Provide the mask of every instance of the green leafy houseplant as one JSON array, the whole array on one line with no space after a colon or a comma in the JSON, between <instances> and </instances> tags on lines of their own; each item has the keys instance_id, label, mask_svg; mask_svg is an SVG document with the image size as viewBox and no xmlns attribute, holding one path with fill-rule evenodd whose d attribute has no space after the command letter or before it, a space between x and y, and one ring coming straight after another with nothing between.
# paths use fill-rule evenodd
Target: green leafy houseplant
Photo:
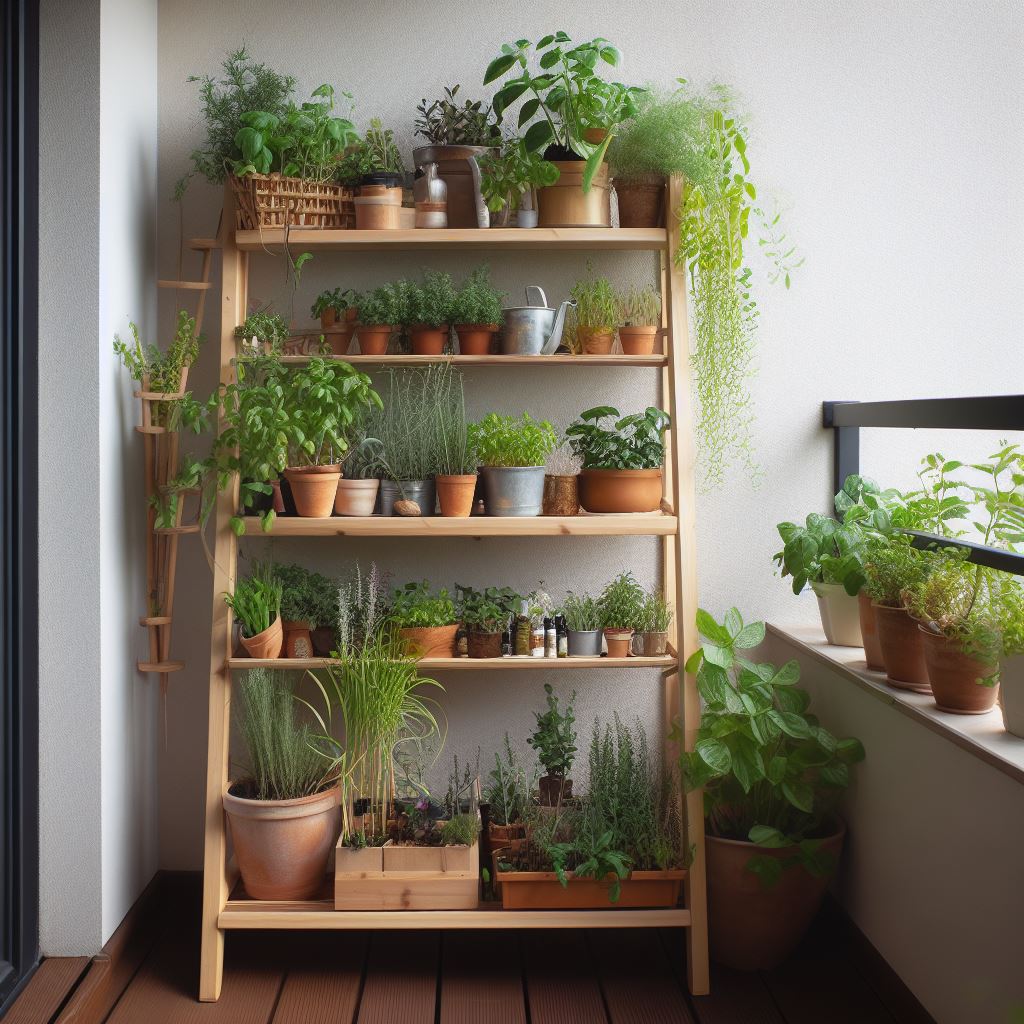
<instances>
[{"instance_id":1,"label":"green leafy houseplant","mask_svg":"<svg viewBox=\"0 0 1024 1024\"><path fill-rule=\"evenodd\" d=\"M359 294L351 289L337 288L333 290L325 290L317 296L311 308L311 315L317 319L329 310L333 310L337 317L342 317L347 310L357 308L359 304Z\"/></svg>"},{"instance_id":2,"label":"green leafy houseplant","mask_svg":"<svg viewBox=\"0 0 1024 1024\"><path fill-rule=\"evenodd\" d=\"M280 615L282 598L282 584L275 576L271 565L257 564L250 576L236 580L233 593L224 593L224 599L240 624L243 636L251 638L267 630Z\"/></svg>"},{"instance_id":3,"label":"green leafy houseplant","mask_svg":"<svg viewBox=\"0 0 1024 1024\"><path fill-rule=\"evenodd\" d=\"M557 446L557 439L551 424L546 421L536 421L526 412L519 418L491 413L478 423L470 426L470 439L482 465L502 468L517 467L543 467L547 456Z\"/></svg>"},{"instance_id":4,"label":"green leafy houseplant","mask_svg":"<svg viewBox=\"0 0 1024 1024\"><path fill-rule=\"evenodd\" d=\"M398 179L405 173L404 164L391 129L385 129L379 119L373 118L363 137L350 142L344 156L336 163L336 179L346 185L358 185L365 179L378 174Z\"/></svg>"},{"instance_id":5,"label":"green leafy houseplant","mask_svg":"<svg viewBox=\"0 0 1024 1024\"><path fill-rule=\"evenodd\" d=\"M265 310L261 310L249 314L243 323L234 328L234 337L255 350L264 349L271 353L280 353L290 334L288 323L283 317Z\"/></svg>"},{"instance_id":6,"label":"green leafy houseplant","mask_svg":"<svg viewBox=\"0 0 1024 1024\"><path fill-rule=\"evenodd\" d=\"M406 321L410 326L436 328L450 324L455 298L455 289L450 275L446 272L427 271L421 284L410 284Z\"/></svg>"},{"instance_id":7,"label":"green leafy houseplant","mask_svg":"<svg viewBox=\"0 0 1024 1024\"><path fill-rule=\"evenodd\" d=\"M535 194L537 189L554 185L560 176L556 166L536 153L529 150L521 138L515 137L505 141L499 152L484 154L478 159L481 175L481 193L490 212L499 214L519 208L536 209ZM530 198L528 205L523 199L527 194Z\"/></svg>"},{"instance_id":8,"label":"green leafy houseplant","mask_svg":"<svg viewBox=\"0 0 1024 1024\"><path fill-rule=\"evenodd\" d=\"M282 590L280 609L282 620L308 623L311 629L326 627L334 628L338 622L340 609L337 583L322 574L310 571L296 564L273 564L272 575L281 584Z\"/></svg>"},{"instance_id":9,"label":"green leafy houseplant","mask_svg":"<svg viewBox=\"0 0 1024 1024\"><path fill-rule=\"evenodd\" d=\"M687 661L686 670L697 674L697 686L705 706L694 749L682 755L682 769L687 788L703 787L706 825L712 836L792 851L785 859L753 854L745 867L769 887L778 881L783 871L798 865L815 877L827 876L835 869L835 858L822 848L822 840L836 833L836 807L850 779L850 767L864 758L863 746L856 738L837 739L808 714L809 694L796 686L800 670L795 660L782 667L749 661L741 652L757 646L764 638L764 623L744 624L738 611L731 608L722 624L701 609L696 623L706 643Z\"/></svg>"},{"instance_id":10,"label":"green leafy houseplant","mask_svg":"<svg viewBox=\"0 0 1024 1024\"><path fill-rule=\"evenodd\" d=\"M390 619L397 628L425 628L446 626L458 622L455 606L446 589L442 588L433 593L427 580L418 583L412 582L392 591L390 603Z\"/></svg>"},{"instance_id":11,"label":"green leafy houseplant","mask_svg":"<svg viewBox=\"0 0 1024 1024\"><path fill-rule=\"evenodd\" d=\"M645 593L630 571L621 574L607 584L598 601L601 629L616 631L636 630L642 626L645 603Z\"/></svg>"},{"instance_id":12,"label":"green leafy houseplant","mask_svg":"<svg viewBox=\"0 0 1024 1024\"><path fill-rule=\"evenodd\" d=\"M574 451L582 457L584 470L593 469L643 470L660 468L664 461L664 432L671 424L666 413L651 406L643 412L622 416L614 407L602 406L583 411L577 422L567 428L566 434ZM602 425L602 421L614 419L610 428Z\"/></svg>"},{"instance_id":13,"label":"green leafy houseplant","mask_svg":"<svg viewBox=\"0 0 1024 1024\"><path fill-rule=\"evenodd\" d=\"M369 326L397 326L410 321L410 287L407 281L401 280L384 284L362 296L359 305L359 323Z\"/></svg>"},{"instance_id":14,"label":"green leafy houseplant","mask_svg":"<svg viewBox=\"0 0 1024 1024\"><path fill-rule=\"evenodd\" d=\"M598 601L589 595L585 594L577 594L570 591L563 602L561 612L565 619L567 629L574 632L585 632L598 630L602 628L601 610Z\"/></svg>"},{"instance_id":15,"label":"green leafy houseplant","mask_svg":"<svg viewBox=\"0 0 1024 1024\"><path fill-rule=\"evenodd\" d=\"M480 101L465 100L461 105L457 101L460 85L445 88L443 98L428 103L425 97L417 107L418 116L414 122L415 134L425 139L431 146L496 146L502 143L501 131L496 122L490 105Z\"/></svg>"},{"instance_id":16,"label":"green leafy houseplant","mask_svg":"<svg viewBox=\"0 0 1024 1024\"><path fill-rule=\"evenodd\" d=\"M489 266L483 265L473 271L452 298L449 314L452 323L458 325L500 325L503 318L503 300L506 295L491 284Z\"/></svg>"},{"instance_id":17,"label":"green leafy houseplant","mask_svg":"<svg viewBox=\"0 0 1024 1024\"><path fill-rule=\"evenodd\" d=\"M535 712L536 728L527 740L528 745L536 751L539 760L549 779L558 780L558 789L566 796L570 796L570 789L562 786L575 761L577 734L575 728L575 716L574 703L577 695L574 690L563 711L551 684L544 684L547 706L544 712Z\"/></svg>"},{"instance_id":18,"label":"green leafy houseplant","mask_svg":"<svg viewBox=\"0 0 1024 1024\"><path fill-rule=\"evenodd\" d=\"M483 591L467 586L456 584L456 593L459 611L459 618L469 631L484 633L494 633L503 631L523 598L509 588L486 587Z\"/></svg>"}]
</instances>

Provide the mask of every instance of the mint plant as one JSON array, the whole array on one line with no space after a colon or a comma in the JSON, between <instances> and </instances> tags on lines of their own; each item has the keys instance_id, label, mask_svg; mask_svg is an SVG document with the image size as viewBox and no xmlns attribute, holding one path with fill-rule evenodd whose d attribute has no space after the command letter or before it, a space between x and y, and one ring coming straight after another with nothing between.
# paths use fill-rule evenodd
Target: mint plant
<instances>
[{"instance_id":1,"label":"mint plant","mask_svg":"<svg viewBox=\"0 0 1024 1024\"><path fill-rule=\"evenodd\" d=\"M556 447L557 439L552 425L546 421L536 421L526 412L519 418L491 413L478 423L469 426L469 439L482 465L492 467L544 467L546 458Z\"/></svg>"}]
</instances>

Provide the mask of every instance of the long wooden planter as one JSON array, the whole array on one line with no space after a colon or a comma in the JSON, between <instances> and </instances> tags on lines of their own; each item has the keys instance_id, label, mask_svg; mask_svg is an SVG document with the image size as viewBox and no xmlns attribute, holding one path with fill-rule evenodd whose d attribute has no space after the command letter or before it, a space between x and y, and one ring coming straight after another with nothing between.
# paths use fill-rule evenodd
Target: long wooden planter
<instances>
[{"instance_id":1,"label":"long wooden planter","mask_svg":"<svg viewBox=\"0 0 1024 1024\"><path fill-rule=\"evenodd\" d=\"M476 909L479 901L479 843L469 846L427 847L387 844L382 847L355 849L343 846L340 840L336 848L335 871L335 910L411 910Z\"/></svg>"},{"instance_id":2,"label":"long wooden planter","mask_svg":"<svg viewBox=\"0 0 1024 1024\"><path fill-rule=\"evenodd\" d=\"M496 879L499 884L503 909L510 910L543 909L602 909L672 907L678 903L680 886L686 875L686 870L669 870L665 871L633 871L629 878L621 882L621 893L615 904L609 901L609 880L599 881L589 878L576 878L568 872L568 884L563 886L554 872L496 872Z\"/></svg>"}]
</instances>

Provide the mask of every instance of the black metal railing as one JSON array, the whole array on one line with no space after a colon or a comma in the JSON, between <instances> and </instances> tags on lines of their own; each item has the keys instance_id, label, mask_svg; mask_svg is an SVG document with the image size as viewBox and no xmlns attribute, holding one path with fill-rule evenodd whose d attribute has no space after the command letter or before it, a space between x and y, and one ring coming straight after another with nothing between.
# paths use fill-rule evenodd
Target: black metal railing
<instances>
[{"instance_id":1,"label":"black metal railing","mask_svg":"<svg viewBox=\"0 0 1024 1024\"><path fill-rule=\"evenodd\" d=\"M960 429L998 431L1024 431L1024 394L978 397L866 402L848 401L823 401L823 426L834 431L833 493L838 493L847 477L860 472L860 428L897 428ZM924 549L937 544L962 548L971 562L1024 576L1024 554L1004 550L964 540L945 538L919 531L907 531L913 538L913 546Z\"/></svg>"}]
</instances>

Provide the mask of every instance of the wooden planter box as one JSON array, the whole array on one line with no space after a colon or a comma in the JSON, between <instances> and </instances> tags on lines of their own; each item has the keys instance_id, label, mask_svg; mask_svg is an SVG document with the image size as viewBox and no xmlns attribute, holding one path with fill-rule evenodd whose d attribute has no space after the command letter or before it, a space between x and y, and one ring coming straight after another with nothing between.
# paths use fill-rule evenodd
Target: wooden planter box
<instances>
[{"instance_id":1,"label":"wooden planter box","mask_svg":"<svg viewBox=\"0 0 1024 1024\"><path fill-rule=\"evenodd\" d=\"M476 909L479 901L479 845L439 847L400 846L389 843L382 847L359 849L344 847L340 840L336 848L335 871L335 910L411 910Z\"/></svg>"},{"instance_id":2,"label":"wooden planter box","mask_svg":"<svg viewBox=\"0 0 1024 1024\"><path fill-rule=\"evenodd\" d=\"M609 883L589 878L579 879L568 873L568 886L562 886L554 872L496 872L495 879L499 883L503 909L512 910L541 909L619 909L665 907L674 907L678 903L680 886L687 873L683 870L662 871L634 871L629 878L621 882L621 892L617 902L611 903L608 896Z\"/></svg>"}]
</instances>

